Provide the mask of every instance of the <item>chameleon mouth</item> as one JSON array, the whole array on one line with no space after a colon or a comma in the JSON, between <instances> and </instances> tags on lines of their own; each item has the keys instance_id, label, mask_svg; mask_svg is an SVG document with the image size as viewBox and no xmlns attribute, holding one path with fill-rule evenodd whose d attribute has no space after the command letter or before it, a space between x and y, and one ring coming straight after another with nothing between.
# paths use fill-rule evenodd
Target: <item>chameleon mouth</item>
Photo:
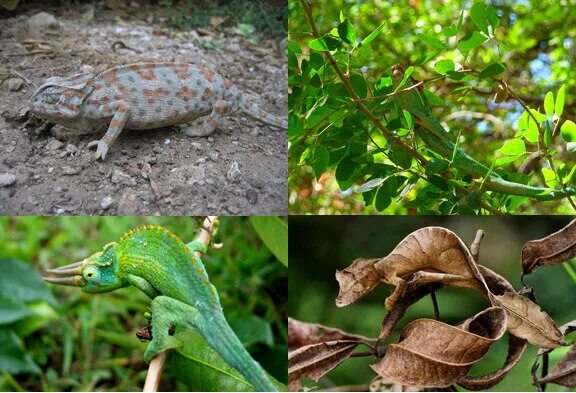
<instances>
[{"instance_id":1,"label":"chameleon mouth","mask_svg":"<svg viewBox=\"0 0 576 393\"><path fill-rule=\"evenodd\" d=\"M82 275L83 270L85 261L81 261L72 264L53 269L50 269L45 272L49 275L42 277L45 282L61 285L74 286L79 287L85 285L85 281Z\"/></svg>"}]
</instances>

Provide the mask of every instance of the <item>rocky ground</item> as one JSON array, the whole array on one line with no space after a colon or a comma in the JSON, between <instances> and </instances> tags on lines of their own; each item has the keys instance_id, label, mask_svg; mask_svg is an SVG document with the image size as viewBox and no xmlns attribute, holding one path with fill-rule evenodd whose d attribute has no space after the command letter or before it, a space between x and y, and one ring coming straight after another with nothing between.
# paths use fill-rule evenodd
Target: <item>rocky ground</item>
<instances>
[{"instance_id":1,"label":"rocky ground","mask_svg":"<svg viewBox=\"0 0 576 393\"><path fill-rule=\"evenodd\" d=\"M66 8L21 6L13 16L3 11L0 16L0 215L270 215L287 214L287 131L274 129L243 117L226 117L210 138L189 138L175 127L152 130L123 132L110 150L105 161L95 161L86 144L103 135L79 135L61 127L44 123L31 117L27 102L37 86L50 76L67 76L84 71L97 72L116 65L148 61L192 62L217 71L259 102L266 111L285 118L287 105L285 39L262 38L238 29L218 27L218 18L213 19L211 28L179 31L164 27L158 9L133 0L111 8L109 2L84 3Z\"/></svg>"}]
</instances>

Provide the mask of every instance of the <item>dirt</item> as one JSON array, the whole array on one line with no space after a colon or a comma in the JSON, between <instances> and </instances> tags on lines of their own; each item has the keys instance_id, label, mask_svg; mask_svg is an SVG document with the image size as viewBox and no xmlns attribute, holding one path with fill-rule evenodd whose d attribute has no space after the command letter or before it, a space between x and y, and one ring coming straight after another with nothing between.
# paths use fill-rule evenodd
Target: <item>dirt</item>
<instances>
[{"instance_id":1,"label":"dirt","mask_svg":"<svg viewBox=\"0 0 576 393\"><path fill-rule=\"evenodd\" d=\"M67 8L34 7L28 2L17 9L15 14L0 12L0 215L285 215L287 210L287 131L278 130L243 117L226 117L210 137L188 137L176 127L142 131L125 131L111 147L105 161L93 160L94 151L87 148L87 144L103 135L81 135L58 126L53 126L31 117L27 102L37 86L51 76L67 76L83 71L96 72L117 65L149 61L170 61L195 63L215 70L230 80L245 93L252 95L264 110L285 118L287 105L285 39L243 35L232 28L220 28L216 19L212 28L187 31L174 30L163 25L162 9L136 2L69 3Z\"/></svg>"}]
</instances>

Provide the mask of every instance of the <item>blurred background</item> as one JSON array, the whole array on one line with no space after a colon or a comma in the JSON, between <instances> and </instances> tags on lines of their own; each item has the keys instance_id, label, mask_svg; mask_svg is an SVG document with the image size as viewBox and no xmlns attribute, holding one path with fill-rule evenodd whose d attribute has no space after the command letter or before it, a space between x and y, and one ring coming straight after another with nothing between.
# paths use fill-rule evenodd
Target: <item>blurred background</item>
<instances>
[{"instance_id":1,"label":"blurred background","mask_svg":"<svg viewBox=\"0 0 576 393\"><path fill-rule=\"evenodd\" d=\"M143 312L149 311L150 299L132 286L102 295L86 295L79 288L48 285L41 280L40 274L47 269L79 261L100 250L107 243L118 240L124 232L142 225L154 224L164 226L186 242L193 240L202 220L188 217L0 217L0 361L0 391L142 391L148 365L142 359L147 343L141 343L133 333L148 324ZM224 312L232 327L253 356L276 378L285 383L287 366L286 353L286 316L287 270L264 244L255 230L251 219L240 217L223 217L214 242L223 244L221 249L209 251L203 259L212 284L217 288ZM179 380L184 372L170 365L170 358L163 374L160 391L191 390Z\"/></svg>"},{"instance_id":2,"label":"blurred background","mask_svg":"<svg viewBox=\"0 0 576 393\"><path fill-rule=\"evenodd\" d=\"M393 287L383 284L357 303L340 309L334 305L338 290L335 272L348 266L358 257L374 258L388 255L403 238L415 230L427 226L441 226L453 231L469 246L479 228L486 232L480 250L480 263L486 266L508 279L517 290L521 288L521 266L520 251L525 242L547 236L565 226L573 218L564 216L458 217L339 216L291 216L289 221L290 229L289 246L290 258L288 315L299 320L338 328L350 333L374 337L378 336L381 322L386 313L384 302ZM540 306L560 325L576 319L576 276L573 262L535 270L525 278L526 283L534 288ZM470 289L446 287L437 292L441 321L454 325L489 306L486 300L477 292ZM367 384L377 375L368 365L376 362L372 357L350 358L333 370L318 384L322 387ZM502 382L494 387L493 391L536 391L531 381L530 371L537 349L530 344L522 358ZM503 363L507 352L507 339L503 338L496 343L487 354L471 371L470 375L482 375L495 370ZM418 318L433 318L432 304L429 295L412 306L397 326L388 342L397 342L400 331L408 322ZM567 351L568 346L552 351L550 359L552 367ZM548 384L546 390L567 390L560 386Z\"/></svg>"}]
</instances>

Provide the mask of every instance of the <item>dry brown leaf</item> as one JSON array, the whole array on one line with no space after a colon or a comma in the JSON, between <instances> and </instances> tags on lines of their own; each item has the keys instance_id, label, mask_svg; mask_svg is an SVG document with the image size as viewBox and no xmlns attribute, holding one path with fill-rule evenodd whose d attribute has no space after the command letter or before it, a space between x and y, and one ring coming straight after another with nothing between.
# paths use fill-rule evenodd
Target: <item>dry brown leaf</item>
<instances>
[{"instance_id":1,"label":"dry brown leaf","mask_svg":"<svg viewBox=\"0 0 576 393\"><path fill-rule=\"evenodd\" d=\"M288 377L291 390L299 388L298 380L302 377L307 377L315 381L317 381L344 360L349 357L361 341L357 340L338 340L340 341L323 342L316 344L307 345L288 352Z\"/></svg>"},{"instance_id":2,"label":"dry brown leaf","mask_svg":"<svg viewBox=\"0 0 576 393\"><path fill-rule=\"evenodd\" d=\"M290 350L307 345L323 342L345 340L355 340L363 342L371 346L375 340L363 336L350 334L338 329L317 324L303 322L292 318L288 318L288 346Z\"/></svg>"},{"instance_id":3,"label":"dry brown leaf","mask_svg":"<svg viewBox=\"0 0 576 393\"><path fill-rule=\"evenodd\" d=\"M576 388L576 345L573 345L567 353L547 376L538 381L542 383L552 383L564 386L570 388Z\"/></svg>"},{"instance_id":4,"label":"dry brown leaf","mask_svg":"<svg viewBox=\"0 0 576 393\"><path fill-rule=\"evenodd\" d=\"M425 319L419 319L412 322L404 328L398 344L389 345L383 358L376 364L371 366L377 373L387 380L406 386L417 386L443 388L451 385L467 374L472 365L482 357L488 350L491 344L502 336L506 330L507 320L507 313L502 308L492 307L479 313L463 323L462 328L455 327L435 320Z\"/></svg>"},{"instance_id":5,"label":"dry brown leaf","mask_svg":"<svg viewBox=\"0 0 576 393\"><path fill-rule=\"evenodd\" d=\"M443 284L463 287L482 288L472 269L474 262L469 250L459 237L451 231L440 227L426 227L413 232L403 239L389 255L380 259L357 259L347 268L336 273L336 278L340 285L340 291L335 303L340 308L356 301L368 293L381 281L396 286L395 292L386 299L386 306L388 310L393 309L395 303L406 289L408 285L414 288L427 283L438 282Z\"/></svg>"},{"instance_id":6,"label":"dry brown leaf","mask_svg":"<svg viewBox=\"0 0 576 393\"><path fill-rule=\"evenodd\" d=\"M382 377L378 375L371 381L370 386L370 392L420 392L425 390L421 387L409 386L405 386L391 382Z\"/></svg>"},{"instance_id":7,"label":"dry brown leaf","mask_svg":"<svg viewBox=\"0 0 576 393\"><path fill-rule=\"evenodd\" d=\"M493 305L503 307L508 313L508 328L511 333L518 337L526 339L529 343L536 345L542 348L554 348L564 344L563 335L554 321L536 304L527 298L519 294L511 292L506 292L502 295L490 295L491 300Z\"/></svg>"},{"instance_id":8,"label":"dry brown leaf","mask_svg":"<svg viewBox=\"0 0 576 393\"><path fill-rule=\"evenodd\" d=\"M524 274L529 274L536 268L540 266L548 266L564 262L576 256L576 220L573 220L562 229L544 238L527 242L522 249L522 265Z\"/></svg>"}]
</instances>

